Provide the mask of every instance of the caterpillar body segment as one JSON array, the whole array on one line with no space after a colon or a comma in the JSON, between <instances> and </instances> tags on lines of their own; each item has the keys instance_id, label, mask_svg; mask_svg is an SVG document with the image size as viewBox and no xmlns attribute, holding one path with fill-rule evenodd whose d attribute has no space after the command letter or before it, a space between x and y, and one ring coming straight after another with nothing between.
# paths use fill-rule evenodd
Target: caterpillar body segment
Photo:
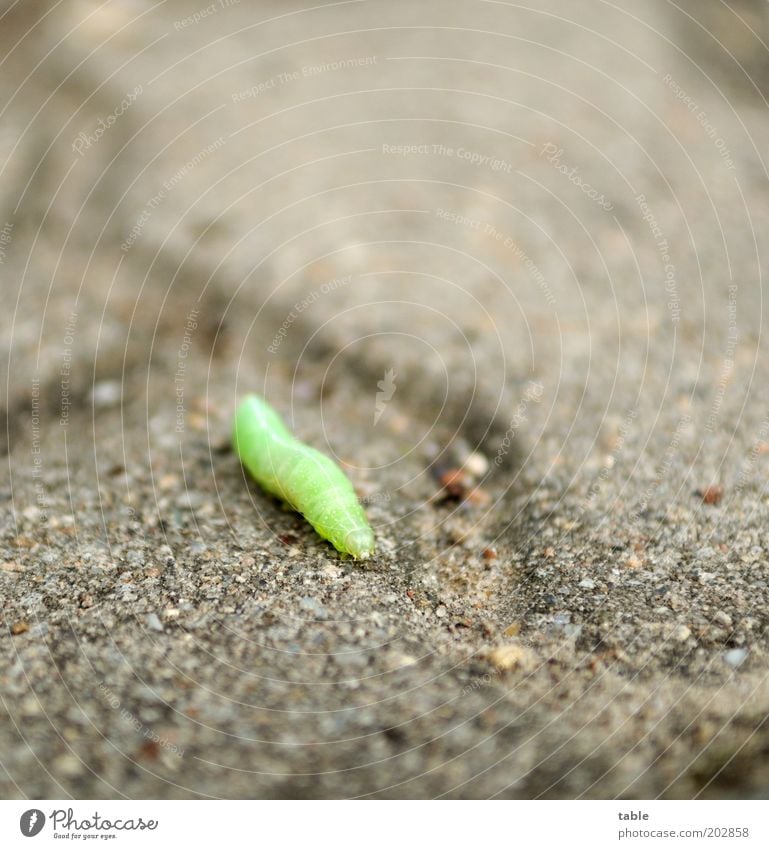
<instances>
[{"instance_id":1,"label":"caterpillar body segment","mask_svg":"<svg viewBox=\"0 0 769 849\"><path fill-rule=\"evenodd\" d=\"M299 441L289 432L276 412L261 398L252 394L243 400L236 413L233 434L234 447L244 466L263 489L285 501L304 516L320 536L332 543L337 550L359 559L370 558L375 546L374 535L349 479L331 459L315 449Z\"/></svg>"}]
</instances>

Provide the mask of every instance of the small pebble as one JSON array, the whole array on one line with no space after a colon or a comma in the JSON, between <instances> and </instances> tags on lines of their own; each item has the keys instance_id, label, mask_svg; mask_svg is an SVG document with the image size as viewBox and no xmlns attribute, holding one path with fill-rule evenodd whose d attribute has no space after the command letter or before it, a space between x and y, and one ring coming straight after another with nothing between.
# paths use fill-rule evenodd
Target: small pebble
<instances>
[{"instance_id":1,"label":"small pebble","mask_svg":"<svg viewBox=\"0 0 769 849\"><path fill-rule=\"evenodd\" d=\"M595 582L589 578L585 578L579 582L579 587L587 589L591 589L595 588Z\"/></svg>"},{"instance_id":2,"label":"small pebble","mask_svg":"<svg viewBox=\"0 0 769 849\"><path fill-rule=\"evenodd\" d=\"M718 505L722 500L724 492L723 487L716 485L711 485L704 489L696 491L695 494L699 496L706 505Z\"/></svg>"},{"instance_id":3,"label":"small pebble","mask_svg":"<svg viewBox=\"0 0 769 849\"><path fill-rule=\"evenodd\" d=\"M691 631L688 627L684 625L679 625L676 629L673 635L674 639L678 642L684 642L688 640L691 635Z\"/></svg>"},{"instance_id":4,"label":"small pebble","mask_svg":"<svg viewBox=\"0 0 769 849\"><path fill-rule=\"evenodd\" d=\"M733 668L739 668L748 656L748 651L743 648L736 648L729 651L724 654L724 659L727 664Z\"/></svg>"},{"instance_id":5,"label":"small pebble","mask_svg":"<svg viewBox=\"0 0 769 849\"><path fill-rule=\"evenodd\" d=\"M565 637L569 639L576 640L581 636L583 628L582 624L576 624L572 623L564 626L562 630Z\"/></svg>"},{"instance_id":6,"label":"small pebble","mask_svg":"<svg viewBox=\"0 0 769 849\"><path fill-rule=\"evenodd\" d=\"M64 754L55 758L52 763L53 771L61 774L66 777L71 778L79 776L84 771L84 766L80 760L75 756L71 754Z\"/></svg>"},{"instance_id":7,"label":"small pebble","mask_svg":"<svg viewBox=\"0 0 769 849\"><path fill-rule=\"evenodd\" d=\"M309 596L307 596L301 599L300 604L301 609L315 617L317 619L325 619L328 615L326 608L316 599Z\"/></svg>"},{"instance_id":8,"label":"small pebble","mask_svg":"<svg viewBox=\"0 0 769 849\"><path fill-rule=\"evenodd\" d=\"M140 747L138 754L140 758L153 761L157 759L160 752L160 747L158 743L153 740L145 740Z\"/></svg>"},{"instance_id":9,"label":"small pebble","mask_svg":"<svg viewBox=\"0 0 769 849\"><path fill-rule=\"evenodd\" d=\"M719 610L713 617L715 622L725 627L731 627L733 623L732 618L728 614L721 610Z\"/></svg>"},{"instance_id":10,"label":"small pebble","mask_svg":"<svg viewBox=\"0 0 769 849\"><path fill-rule=\"evenodd\" d=\"M192 491L188 491L183 493L176 499L175 504L179 509L194 510L198 509L206 502L206 497L203 493Z\"/></svg>"},{"instance_id":11,"label":"small pebble","mask_svg":"<svg viewBox=\"0 0 769 849\"><path fill-rule=\"evenodd\" d=\"M439 481L444 490L446 495L453 498L463 498L465 495L469 486L469 481L466 475L459 469L451 469L440 475Z\"/></svg>"},{"instance_id":12,"label":"small pebble","mask_svg":"<svg viewBox=\"0 0 769 849\"><path fill-rule=\"evenodd\" d=\"M14 635L19 635L25 633L29 630L29 624L25 621L20 621L11 625L10 631Z\"/></svg>"},{"instance_id":13,"label":"small pebble","mask_svg":"<svg viewBox=\"0 0 769 849\"><path fill-rule=\"evenodd\" d=\"M531 660L530 653L522 646L518 644L508 644L510 645L501 646L490 651L487 656L488 661L499 670L507 671L521 667L528 666Z\"/></svg>"},{"instance_id":14,"label":"small pebble","mask_svg":"<svg viewBox=\"0 0 769 849\"><path fill-rule=\"evenodd\" d=\"M147 627L155 631L159 632L163 632L164 628L162 623L159 618L155 612L152 612L147 615L145 620Z\"/></svg>"},{"instance_id":15,"label":"small pebble","mask_svg":"<svg viewBox=\"0 0 769 849\"><path fill-rule=\"evenodd\" d=\"M480 478L488 472L489 464L488 459L481 452L472 452L465 461L464 466L467 471L476 478Z\"/></svg>"},{"instance_id":16,"label":"small pebble","mask_svg":"<svg viewBox=\"0 0 769 849\"><path fill-rule=\"evenodd\" d=\"M164 491L171 491L179 486L180 481L177 475L170 473L168 473L159 478L158 485L159 490Z\"/></svg>"},{"instance_id":17,"label":"small pebble","mask_svg":"<svg viewBox=\"0 0 769 849\"><path fill-rule=\"evenodd\" d=\"M90 399L96 408L107 408L119 404L122 399L122 387L120 381L103 381L95 384L90 394Z\"/></svg>"},{"instance_id":18,"label":"small pebble","mask_svg":"<svg viewBox=\"0 0 769 849\"><path fill-rule=\"evenodd\" d=\"M475 487L467 494L466 501L477 506L485 506L491 503L491 496L484 490L480 487Z\"/></svg>"}]
</instances>

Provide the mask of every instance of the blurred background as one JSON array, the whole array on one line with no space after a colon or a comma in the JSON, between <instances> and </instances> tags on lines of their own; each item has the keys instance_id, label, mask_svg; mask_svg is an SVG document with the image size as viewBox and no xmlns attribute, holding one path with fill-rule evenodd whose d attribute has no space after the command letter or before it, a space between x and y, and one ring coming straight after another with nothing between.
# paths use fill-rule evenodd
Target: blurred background
<instances>
[{"instance_id":1,"label":"blurred background","mask_svg":"<svg viewBox=\"0 0 769 849\"><path fill-rule=\"evenodd\" d=\"M5 648L0 663L0 788L9 797L720 797L767 796L767 472L769 468L765 283L769 221L769 5L760 1L517 3L495 0L212 3L75 0L56 4L0 3L0 358L3 365L0 590ZM340 558L301 521L247 481L228 445L235 400L249 391L263 392L301 436L345 465L378 533L378 556L365 568Z\"/></svg>"}]
</instances>

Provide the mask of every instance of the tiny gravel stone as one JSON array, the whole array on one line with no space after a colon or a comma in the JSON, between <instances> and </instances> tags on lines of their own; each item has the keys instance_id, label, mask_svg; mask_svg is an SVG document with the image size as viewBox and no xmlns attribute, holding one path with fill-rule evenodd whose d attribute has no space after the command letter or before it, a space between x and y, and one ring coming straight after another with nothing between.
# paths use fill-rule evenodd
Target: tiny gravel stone
<instances>
[{"instance_id":1,"label":"tiny gravel stone","mask_svg":"<svg viewBox=\"0 0 769 849\"><path fill-rule=\"evenodd\" d=\"M732 618L728 614L721 610L719 610L714 616L714 621L723 626L728 628L732 626L733 622Z\"/></svg>"},{"instance_id":2,"label":"tiny gravel stone","mask_svg":"<svg viewBox=\"0 0 769 849\"><path fill-rule=\"evenodd\" d=\"M313 617L317 619L325 619L328 615L326 608L316 599L312 597L307 596L301 599L300 604L301 609L306 612L312 614Z\"/></svg>"},{"instance_id":3,"label":"tiny gravel stone","mask_svg":"<svg viewBox=\"0 0 769 849\"><path fill-rule=\"evenodd\" d=\"M442 473L439 478L439 482L443 489L444 496L454 499L464 499L471 488L471 482L470 477L463 469L453 468Z\"/></svg>"},{"instance_id":4,"label":"tiny gravel stone","mask_svg":"<svg viewBox=\"0 0 769 849\"><path fill-rule=\"evenodd\" d=\"M695 493L700 496L703 502L708 505L718 505L721 501L723 497L724 491L722 487L717 485L712 485L699 492Z\"/></svg>"},{"instance_id":5,"label":"tiny gravel stone","mask_svg":"<svg viewBox=\"0 0 769 849\"><path fill-rule=\"evenodd\" d=\"M150 612L146 617L146 623L147 627L155 631L159 632L163 632L164 628L158 616L155 612Z\"/></svg>"},{"instance_id":6,"label":"tiny gravel stone","mask_svg":"<svg viewBox=\"0 0 769 849\"><path fill-rule=\"evenodd\" d=\"M90 399L96 407L105 409L119 404L122 398L122 387L120 381L104 381L95 384L90 394Z\"/></svg>"},{"instance_id":7,"label":"tiny gravel stone","mask_svg":"<svg viewBox=\"0 0 769 849\"><path fill-rule=\"evenodd\" d=\"M488 652L487 658L492 665L498 669L506 671L520 667L527 666L530 660L530 656L527 650L519 644L515 643L498 647Z\"/></svg>"},{"instance_id":8,"label":"tiny gravel stone","mask_svg":"<svg viewBox=\"0 0 769 849\"><path fill-rule=\"evenodd\" d=\"M67 777L72 778L79 776L85 767L81 761L75 756L71 754L65 754L54 759L52 766L55 772L58 772Z\"/></svg>"},{"instance_id":9,"label":"tiny gravel stone","mask_svg":"<svg viewBox=\"0 0 769 849\"><path fill-rule=\"evenodd\" d=\"M479 452L472 452L465 461L464 465L467 471L476 478L480 478L487 473L489 466L489 462L485 455Z\"/></svg>"},{"instance_id":10,"label":"tiny gravel stone","mask_svg":"<svg viewBox=\"0 0 769 849\"><path fill-rule=\"evenodd\" d=\"M734 668L740 667L746 659L748 655L748 651L743 648L736 648L730 650L724 654L724 661L730 666Z\"/></svg>"},{"instance_id":11,"label":"tiny gravel stone","mask_svg":"<svg viewBox=\"0 0 769 849\"><path fill-rule=\"evenodd\" d=\"M579 582L579 587L586 589L591 589L595 588L595 583L593 579L589 578L585 578Z\"/></svg>"},{"instance_id":12,"label":"tiny gravel stone","mask_svg":"<svg viewBox=\"0 0 769 849\"><path fill-rule=\"evenodd\" d=\"M691 634L691 630L685 625L681 625L676 628L673 635L674 639L678 642L685 642L690 638Z\"/></svg>"},{"instance_id":13,"label":"tiny gravel stone","mask_svg":"<svg viewBox=\"0 0 769 849\"><path fill-rule=\"evenodd\" d=\"M180 509L191 510L195 510L200 508L205 503L206 499L205 495L199 492L190 491L183 493L177 498L175 503Z\"/></svg>"},{"instance_id":14,"label":"tiny gravel stone","mask_svg":"<svg viewBox=\"0 0 769 849\"><path fill-rule=\"evenodd\" d=\"M563 627L563 633L565 637L571 640L577 640L581 635L584 627L580 624L568 624Z\"/></svg>"}]
</instances>

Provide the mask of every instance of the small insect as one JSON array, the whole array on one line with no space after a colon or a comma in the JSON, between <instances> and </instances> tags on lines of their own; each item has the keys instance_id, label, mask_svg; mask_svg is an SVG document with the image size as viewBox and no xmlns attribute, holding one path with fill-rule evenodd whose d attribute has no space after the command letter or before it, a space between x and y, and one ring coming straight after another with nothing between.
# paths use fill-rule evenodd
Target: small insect
<instances>
[{"instance_id":1,"label":"small insect","mask_svg":"<svg viewBox=\"0 0 769 849\"><path fill-rule=\"evenodd\" d=\"M365 560L372 555L375 546L374 535L349 479L333 461L315 449L297 440L287 429L277 413L260 397L250 394L241 403L236 413L233 432L233 445L242 463L264 490L280 498L305 517L321 537L330 541L338 551Z\"/></svg>"}]
</instances>

